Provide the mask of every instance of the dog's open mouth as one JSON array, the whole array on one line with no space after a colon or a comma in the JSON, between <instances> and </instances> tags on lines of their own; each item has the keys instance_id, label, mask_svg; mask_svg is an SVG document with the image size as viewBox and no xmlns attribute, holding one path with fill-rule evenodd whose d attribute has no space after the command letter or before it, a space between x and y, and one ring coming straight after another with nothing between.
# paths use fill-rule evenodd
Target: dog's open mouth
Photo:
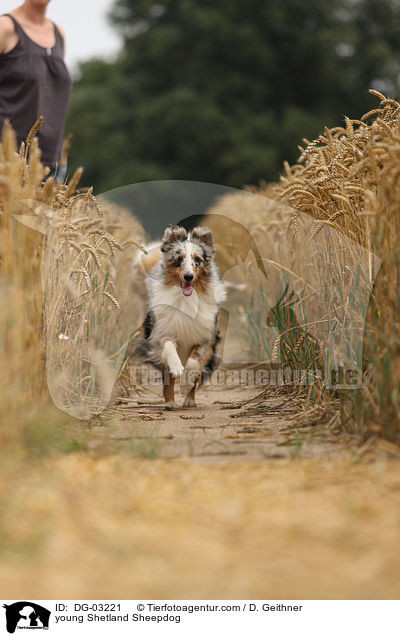
<instances>
[{"instance_id":1,"label":"dog's open mouth","mask_svg":"<svg viewBox=\"0 0 400 636\"><path fill-rule=\"evenodd\" d=\"M189 296L192 294L194 286L194 282L192 281L188 282L184 281L180 283L182 284L181 285L182 291L185 296Z\"/></svg>"}]
</instances>

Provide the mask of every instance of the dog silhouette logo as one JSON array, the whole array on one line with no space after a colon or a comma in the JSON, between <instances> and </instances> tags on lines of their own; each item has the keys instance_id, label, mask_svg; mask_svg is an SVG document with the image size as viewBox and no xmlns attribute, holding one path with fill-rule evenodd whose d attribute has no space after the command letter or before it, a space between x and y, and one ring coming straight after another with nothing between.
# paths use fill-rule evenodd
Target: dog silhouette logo
<instances>
[{"instance_id":1,"label":"dog silhouette logo","mask_svg":"<svg viewBox=\"0 0 400 636\"><path fill-rule=\"evenodd\" d=\"M30 601L21 601L9 605L5 604L3 606L6 611L6 625L8 633L13 634L16 629L48 629L50 616L51 612L45 608L37 604Z\"/></svg>"}]
</instances>

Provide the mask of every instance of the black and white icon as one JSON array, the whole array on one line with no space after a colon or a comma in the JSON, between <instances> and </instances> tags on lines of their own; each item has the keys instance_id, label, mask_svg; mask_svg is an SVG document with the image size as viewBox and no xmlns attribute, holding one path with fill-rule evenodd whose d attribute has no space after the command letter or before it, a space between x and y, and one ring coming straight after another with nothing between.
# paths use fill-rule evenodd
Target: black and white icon
<instances>
[{"instance_id":1,"label":"black and white icon","mask_svg":"<svg viewBox=\"0 0 400 636\"><path fill-rule=\"evenodd\" d=\"M51 612L45 608L31 601L20 601L9 605L5 604L3 606L6 611L6 623L7 631L12 634L14 633L16 629L48 629L50 616Z\"/></svg>"}]
</instances>

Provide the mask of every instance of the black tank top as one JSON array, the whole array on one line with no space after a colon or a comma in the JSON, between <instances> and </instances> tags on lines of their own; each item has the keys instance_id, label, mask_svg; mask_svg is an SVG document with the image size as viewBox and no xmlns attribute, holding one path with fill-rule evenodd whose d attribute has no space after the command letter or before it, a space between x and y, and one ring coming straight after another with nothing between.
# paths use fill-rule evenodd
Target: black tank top
<instances>
[{"instance_id":1,"label":"black tank top","mask_svg":"<svg viewBox=\"0 0 400 636\"><path fill-rule=\"evenodd\" d=\"M31 128L40 115L46 117L38 133L39 144L42 151L42 162L54 170L61 157L65 123L71 90L71 79L63 58L63 39L55 24L54 27L56 41L54 48L46 48L38 45L30 39L13 16L5 14L13 20L19 40L15 47L7 53L0 54L0 127L2 127L4 120L8 118L16 132L19 144L25 140Z\"/></svg>"}]
</instances>

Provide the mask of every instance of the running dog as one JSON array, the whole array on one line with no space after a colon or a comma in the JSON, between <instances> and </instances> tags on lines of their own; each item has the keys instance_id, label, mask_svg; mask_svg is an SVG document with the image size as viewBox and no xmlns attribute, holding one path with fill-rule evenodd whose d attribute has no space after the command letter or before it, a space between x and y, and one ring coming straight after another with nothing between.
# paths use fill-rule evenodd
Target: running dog
<instances>
[{"instance_id":1,"label":"running dog","mask_svg":"<svg viewBox=\"0 0 400 636\"><path fill-rule=\"evenodd\" d=\"M196 389L218 364L217 345L220 339L219 332L219 322L220 306L226 297L225 287L214 260L215 250L212 232L207 227L196 227L188 233L184 227L172 226L165 230L160 249L151 257L155 261L146 282L148 294L148 311L144 323L144 337L138 340L136 354L142 362L150 363L163 372L163 392L166 409L171 410L177 407L174 396L175 379L180 378L186 392L183 408L196 407L195 394Z\"/></svg>"}]
</instances>

